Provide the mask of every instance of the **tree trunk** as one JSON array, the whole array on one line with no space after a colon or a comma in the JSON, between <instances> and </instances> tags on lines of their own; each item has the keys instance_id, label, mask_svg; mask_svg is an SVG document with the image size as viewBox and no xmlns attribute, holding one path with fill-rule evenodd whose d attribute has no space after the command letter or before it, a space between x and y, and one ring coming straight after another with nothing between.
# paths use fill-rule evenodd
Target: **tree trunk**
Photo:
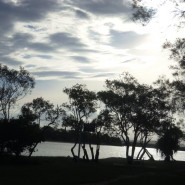
<instances>
[{"instance_id":1,"label":"tree trunk","mask_svg":"<svg viewBox=\"0 0 185 185\"><path fill-rule=\"evenodd\" d=\"M33 147L29 149L29 157L31 157L33 153L35 150L35 149L37 146L39 142L36 142Z\"/></svg>"},{"instance_id":2,"label":"tree trunk","mask_svg":"<svg viewBox=\"0 0 185 185\"><path fill-rule=\"evenodd\" d=\"M77 143L76 141L74 145L71 149L71 152L73 156L73 158L76 162L77 160L78 157L75 155L74 150L75 146L76 148Z\"/></svg>"},{"instance_id":3,"label":"tree trunk","mask_svg":"<svg viewBox=\"0 0 185 185\"><path fill-rule=\"evenodd\" d=\"M30 157L31 157L33 153L34 152L36 147L37 147L38 143L39 143L43 140L41 139L39 140L41 141L37 141L32 148L29 149L29 153L30 151L29 156ZM43 127L45 128L41 130L41 135L42 137L41 138L43 138L43 135L44 133L51 124L52 126L52 123L50 123L50 125L49 123L47 127Z\"/></svg>"},{"instance_id":4,"label":"tree trunk","mask_svg":"<svg viewBox=\"0 0 185 185\"><path fill-rule=\"evenodd\" d=\"M140 155L139 160L142 160L144 155L146 152L146 148L144 146L142 154Z\"/></svg>"},{"instance_id":5,"label":"tree trunk","mask_svg":"<svg viewBox=\"0 0 185 185\"><path fill-rule=\"evenodd\" d=\"M146 152L150 159L150 160L154 160L152 153L151 155L150 153L146 148L145 150Z\"/></svg>"},{"instance_id":6,"label":"tree trunk","mask_svg":"<svg viewBox=\"0 0 185 185\"><path fill-rule=\"evenodd\" d=\"M95 157L95 162L98 162L99 158L99 155L100 145L97 145Z\"/></svg>"},{"instance_id":7,"label":"tree trunk","mask_svg":"<svg viewBox=\"0 0 185 185\"><path fill-rule=\"evenodd\" d=\"M137 159L141 158L140 157L141 152L143 152L143 147L142 147L139 152L136 158Z\"/></svg>"},{"instance_id":8,"label":"tree trunk","mask_svg":"<svg viewBox=\"0 0 185 185\"><path fill-rule=\"evenodd\" d=\"M129 156L129 144L127 144L126 147L126 158L130 157Z\"/></svg>"},{"instance_id":9,"label":"tree trunk","mask_svg":"<svg viewBox=\"0 0 185 185\"><path fill-rule=\"evenodd\" d=\"M136 145L137 141L137 135L135 133L134 139L132 145L132 150L131 157L134 158L135 150Z\"/></svg>"},{"instance_id":10,"label":"tree trunk","mask_svg":"<svg viewBox=\"0 0 185 185\"><path fill-rule=\"evenodd\" d=\"M89 144L90 149L92 158L92 161L94 161L94 155L93 146L92 148L91 144Z\"/></svg>"},{"instance_id":11,"label":"tree trunk","mask_svg":"<svg viewBox=\"0 0 185 185\"><path fill-rule=\"evenodd\" d=\"M83 159L89 161L89 159L87 151L85 147L85 145L84 143L82 147L84 154Z\"/></svg>"},{"instance_id":12,"label":"tree trunk","mask_svg":"<svg viewBox=\"0 0 185 185\"><path fill-rule=\"evenodd\" d=\"M147 140L148 136L146 134L145 136L142 141L141 139L142 143L141 141L142 144L142 147L139 153L138 154L137 159L140 159L141 160L146 152L146 148L148 143L149 143L151 139ZM152 155L148 152L150 156ZM142 151L142 155L141 153ZM147 151L148 151L148 150L147 149Z\"/></svg>"},{"instance_id":13,"label":"tree trunk","mask_svg":"<svg viewBox=\"0 0 185 185\"><path fill-rule=\"evenodd\" d=\"M98 162L99 158L100 144L100 136L101 128L99 132L97 132L97 142L96 151L95 158L95 162Z\"/></svg>"}]
</instances>

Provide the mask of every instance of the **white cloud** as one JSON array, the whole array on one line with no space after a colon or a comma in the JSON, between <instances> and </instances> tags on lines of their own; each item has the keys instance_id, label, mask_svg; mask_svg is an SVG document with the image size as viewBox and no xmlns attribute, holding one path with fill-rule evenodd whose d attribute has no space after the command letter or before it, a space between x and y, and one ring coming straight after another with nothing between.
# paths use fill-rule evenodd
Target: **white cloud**
<instances>
[{"instance_id":1,"label":"white cloud","mask_svg":"<svg viewBox=\"0 0 185 185\"><path fill-rule=\"evenodd\" d=\"M132 13L128 1L120 0L93 0L89 1L75 0L55 0L26 0L12 1L4 1L0 0L0 32L1 36L0 41L0 61L4 64L13 66L15 68L21 65L35 75L36 79L42 80L43 84L50 80L54 80L61 81L63 85L69 83L73 78L80 83L85 80L90 84L93 80L102 82L107 78L112 78L124 71L130 72L143 82L150 83L156 79L161 74L169 74L168 67L170 63L167 59L168 57L161 52L161 44L164 40L164 34L161 34L156 22L151 24L147 27L143 27L130 21L128 21Z\"/></svg>"}]
</instances>

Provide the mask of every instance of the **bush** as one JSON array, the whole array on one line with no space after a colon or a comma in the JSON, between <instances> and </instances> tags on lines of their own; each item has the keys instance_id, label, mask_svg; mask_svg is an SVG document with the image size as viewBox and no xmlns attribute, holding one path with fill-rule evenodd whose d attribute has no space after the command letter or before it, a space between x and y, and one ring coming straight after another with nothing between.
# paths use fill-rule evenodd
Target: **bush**
<instances>
[{"instance_id":1,"label":"bush","mask_svg":"<svg viewBox=\"0 0 185 185\"><path fill-rule=\"evenodd\" d=\"M28 120L22 119L13 119L9 121L1 120L0 123L0 154L3 155L14 155L19 156L24 152L29 152L35 143L40 142L42 141L42 137L40 127L39 129L39 125L32 123L31 124Z\"/></svg>"}]
</instances>

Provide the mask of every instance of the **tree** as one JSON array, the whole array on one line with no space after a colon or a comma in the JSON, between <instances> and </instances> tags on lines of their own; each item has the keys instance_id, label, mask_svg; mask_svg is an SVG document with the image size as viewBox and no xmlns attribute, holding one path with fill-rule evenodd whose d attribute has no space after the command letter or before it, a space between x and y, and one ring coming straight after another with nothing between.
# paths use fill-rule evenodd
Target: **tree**
<instances>
[{"instance_id":1,"label":"tree","mask_svg":"<svg viewBox=\"0 0 185 185\"><path fill-rule=\"evenodd\" d=\"M24 68L20 67L20 70L9 69L8 67L4 65L4 66L0 64L0 110L1 118L4 119L9 120L10 118L10 109L11 109L13 105L15 105L17 101L24 97L30 92L31 92L31 89L34 88L35 83L33 78L28 71L27 72Z\"/></svg>"},{"instance_id":2,"label":"tree","mask_svg":"<svg viewBox=\"0 0 185 185\"><path fill-rule=\"evenodd\" d=\"M171 68L173 71L173 82L172 80L169 84L171 91L170 89L170 93L171 101L173 106L174 112L179 118L179 125L182 129L184 127L183 122L180 122L181 118L184 118L185 102L185 75L184 77L185 71L185 39L181 38L177 38L175 42L174 43L168 42L164 43L163 47L164 49L168 49L170 53L170 57L168 58L175 60L176 64L176 65L171 66Z\"/></svg>"},{"instance_id":3,"label":"tree","mask_svg":"<svg viewBox=\"0 0 185 185\"><path fill-rule=\"evenodd\" d=\"M141 149L137 156L137 159L142 159L145 153L147 154L149 158L153 158L154 157L150 154L146 148L149 142L151 141L152 137L156 132L164 121L167 119L171 106L168 101L166 97L169 95L164 93L165 92L158 88L155 88L151 86L142 85L138 94L138 99L135 106L136 107L135 112L135 114L132 119L136 125L136 127L139 126L139 139L138 137L141 147Z\"/></svg>"},{"instance_id":4,"label":"tree","mask_svg":"<svg viewBox=\"0 0 185 185\"><path fill-rule=\"evenodd\" d=\"M112 118L108 110L104 109L103 111L102 109L96 118L92 120L92 124L95 125L95 132L97 136L96 139L96 146L97 144L96 148L95 161L98 161L99 157L99 152L100 148L101 138L103 135L104 137L106 133L110 135L111 137L111 134L109 134L109 130L111 125L112 119Z\"/></svg>"},{"instance_id":5,"label":"tree","mask_svg":"<svg viewBox=\"0 0 185 185\"><path fill-rule=\"evenodd\" d=\"M44 133L47 128L49 128L49 126L57 126L58 122L63 115L65 115L65 111L60 107L57 106L56 109L53 104L46 100L45 100L41 97L39 98L33 99L33 101L29 103L24 104L21 109L21 113L20 117L33 122L39 126L40 127L42 122L43 127L44 125L46 126L41 129L42 130L41 135L43 136ZM30 150L30 152L29 156L31 157L32 154L37 146L39 142L36 142ZM43 137L42 139L44 139Z\"/></svg>"},{"instance_id":6,"label":"tree","mask_svg":"<svg viewBox=\"0 0 185 185\"><path fill-rule=\"evenodd\" d=\"M180 139L182 139L183 135L183 133L180 128L172 124L167 123L163 125L159 138L157 141L156 145L157 151L159 151L163 157L164 155L165 157L165 161L170 161L170 157L173 161L173 154L179 150L180 146Z\"/></svg>"},{"instance_id":7,"label":"tree","mask_svg":"<svg viewBox=\"0 0 185 185\"><path fill-rule=\"evenodd\" d=\"M49 114L54 107L54 105L48 101L43 99L42 97L38 97L40 98L33 99L33 101L29 103L24 104L21 109L22 111L22 115L23 117L34 116L36 123L40 125L42 120L47 121L48 121L48 118Z\"/></svg>"},{"instance_id":8,"label":"tree","mask_svg":"<svg viewBox=\"0 0 185 185\"><path fill-rule=\"evenodd\" d=\"M9 121L5 120L1 120L0 123L0 155L16 155L18 158L23 152L24 154L29 153L30 149L37 143L42 141L41 135L41 131L38 125L35 124L26 119L20 118L18 119L10 119Z\"/></svg>"},{"instance_id":9,"label":"tree","mask_svg":"<svg viewBox=\"0 0 185 185\"><path fill-rule=\"evenodd\" d=\"M184 110L184 101L181 101L184 99L183 94L183 90L184 86L182 81L180 79L183 77L178 75L181 73L176 73L177 71L173 74L175 78L173 81L168 80L163 77L158 79L155 83L158 87L159 91L163 92L165 95L164 99L165 98L170 106L167 117L162 123L160 127L156 131L159 137L156 144L157 151L161 153L162 154L160 155L165 157L165 161L170 161L170 157L173 161L173 154L179 150L180 146L180 140L183 139L183 133L181 129L183 125L183 120L179 120L178 116L180 115L176 114ZM176 68L173 69L176 70Z\"/></svg>"},{"instance_id":10,"label":"tree","mask_svg":"<svg viewBox=\"0 0 185 185\"><path fill-rule=\"evenodd\" d=\"M185 80L184 76L185 72L185 39L181 35L179 39L177 34L177 37L175 41L167 41L163 44L163 48L169 50L170 54L169 53L169 58L174 60L178 63L175 65L169 67L173 70L172 74L174 78L171 82L168 79L168 86L170 91L169 96L170 101L172 108L171 114L176 114L176 117L179 117L181 113L184 117L185 103L185 98L184 100L185 94L184 95L185 89ZM134 15L133 13L133 18L135 21L139 21L146 25L153 17L154 13L157 14L158 10L162 7L166 7L170 4L171 9L170 13L173 20L169 21L174 23L170 26L173 26L179 30L180 29L184 28L185 20L185 1L183 0L171 0L167 1L167 0L160 1L160 3L156 6L156 2L151 3L151 1L146 6L146 1L144 0L133 0L133 8L135 11ZM173 151L177 151L178 146L178 142L172 142L172 138L170 138L169 133L176 130L178 130L174 128L170 128L170 130L163 133L165 134L159 138L158 142L158 146L159 146L163 147L163 143L166 148L165 144L168 139L170 143L174 143L174 148L176 147L177 148ZM172 147L171 149L169 145L168 151L163 151L163 154L166 155L166 158L169 159L170 153L173 154ZM185 127L184 126L181 122L179 126L183 127ZM179 133L183 131L179 130ZM181 128L179 127L177 128L179 129Z\"/></svg>"},{"instance_id":11,"label":"tree","mask_svg":"<svg viewBox=\"0 0 185 185\"><path fill-rule=\"evenodd\" d=\"M86 87L85 85L80 84L76 84L70 88L66 88L62 91L67 94L69 98L69 103L67 103L63 104L63 105L67 111L66 112L68 113L68 117L67 119L65 118L66 121L68 121L70 127L75 130L76 134L76 141L71 149L72 154L75 159L78 158L80 158L81 139L83 128L84 130L84 124L89 124L90 122L90 116L94 113L96 112L97 103L96 100L97 100L96 95L97 94L92 91L89 91ZM76 147L77 143L79 143L78 152L78 157L74 154L74 148ZM85 153L85 144L83 144L83 149ZM92 149L91 147L91 151L92 153ZM94 157L93 155L92 158Z\"/></svg>"},{"instance_id":12,"label":"tree","mask_svg":"<svg viewBox=\"0 0 185 185\"><path fill-rule=\"evenodd\" d=\"M131 143L129 133L130 135L130 132L133 128L133 124L130 120L132 113L133 107L135 100L136 96L135 91L138 85L139 85L135 78L130 75L131 74L125 73L124 73L119 80L115 80L111 81L110 80L106 80L106 86L108 90L104 91L98 92L98 96L101 101L105 104L105 106L109 111L113 120L113 124L111 125L112 129L115 133L117 135L123 140L126 147L126 157L128 160L129 156L129 150ZM137 137L138 137L136 133L135 135Z\"/></svg>"},{"instance_id":13,"label":"tree","mask_svg":"<svg viewBox=\"0 0 185 185\"><path fill-rule=\"evenodd\" d=\"M153 8L145 6L145 3L143 3L143 0L132 0L132 7L134 11L133 14L133 19L134 21L138 21L144 25L146 25L152 18L156 13L156 10Z\"/></svg>"},{"instance_id":14,"label":"tree","mask_svg":"<svg viewBox=\"0 0 185 185\"><path fill-rule=\"evenodd\" d=\"M170 59L172 59L176 61L176 65L171 66L171 68L173 71L173 75L174 79L171 83L171 87L173 90L173 101L175 104L178 111L183 112L185 108L185 102L184 95L185 89L185 79L184 75L185 71L185 39L183 38L178 38L174 43L168 42L164 43L163 47L164 49L168 49L170 52Z\"/></svg>"},{"instance_id":15,"label":"tree","mask_svg":"<svg viewBox=\"0 0 185 185\"><path fill-rule=\"evenodd\" d=\"M128 160L131 156L131 161L134 157L135 152L135 148L140 140L142 143L142 149L146 149L146 145L148 144L151 139L149 137L151 133L154 133L154 130L159 126L161 122L166 116L168 108L166 105L166 101L162 99L162 93L156 89L154 89L150 86L145 85L143 84L139 84L134 77L127 73L123 73L119 79L110 81L111 80L106 80L107 91L98 92L98 96L100 100L104 103L110 114L113 120L111 126L113 131L115 135L119 136L123 141L126 147L126 156ZM129 151L131 146L131 152ZM143 151L146 152L146 150Z\"/></svg>"}]
</instances>

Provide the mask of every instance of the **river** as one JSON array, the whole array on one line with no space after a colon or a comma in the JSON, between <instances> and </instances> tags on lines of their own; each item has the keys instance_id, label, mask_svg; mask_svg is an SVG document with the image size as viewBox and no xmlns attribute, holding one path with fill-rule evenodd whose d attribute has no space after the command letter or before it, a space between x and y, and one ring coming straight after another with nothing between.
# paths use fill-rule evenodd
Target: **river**
<instances>
[{"instance_id":1,"label":"river","mask_svg":"<svg viewBox=\"0 0 185 185\"><path fill-rule=\"evenodd\" d=\"M33 153L33 156L72 156L71 151L72 150L70 150L73 145L72 143L54 142L42 142L44 143L40 143L37 147L36 152ZM99 157L101 158L118 157L125 157L125 147L121 146L115 146L101 145L100 148L100 153ZM156 149L152 148L148 148L148 150L153 156L155 160L163 160L163 159L159 153L157 153ZM181 161L185 161L185 151L179 151L175 154L174 155L174 159L177 160ZM136 154L139 152L140 148L141 147L136 147ZM148 158L149 157L145 155L143 160L147 160ZM89 154L90 154L89 148L87 144L87 147L86 147ZM78 149L77 145L75 151L77 155L77 147Z\"/></svg>"}]
</instances>

